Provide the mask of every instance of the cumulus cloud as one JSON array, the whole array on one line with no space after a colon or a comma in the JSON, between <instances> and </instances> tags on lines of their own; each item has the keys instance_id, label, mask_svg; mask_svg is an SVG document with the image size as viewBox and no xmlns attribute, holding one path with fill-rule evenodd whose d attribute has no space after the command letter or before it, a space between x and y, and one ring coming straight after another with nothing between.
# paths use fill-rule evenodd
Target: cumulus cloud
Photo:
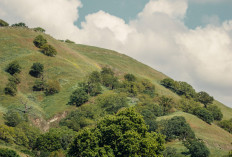
<instances>
[{"instance_id":1,"label":"cumulus cloud","mask_svg":"<svg viewBox=\"0 0 232 157\"><path fill-rule=\"evenodd\" d=\"M116 50L133 57L140 61L153 67L163 72L177 80L182 80L190 83L199 90L207 91L217 99L232 107L232 99L230 95L232 92L232 31L232 21L226 21L222 24L214 25L217 21L217 17L205 17L205 21L210 22L207 26L194 29L190 29L184 24L183 20L185 17L188 6L188 0L150 0L141 13L139 13L136 19L130 21L128 24L122 19L102 11L86 16L86 21L81 24L82 28L78 28L73 24L78 18L78 12L77 8L81 7L80 1L76 0L22 0L19 2L12 2L15 0L0 0L0 16L11 23L20 21L24 21L31 26L41 26L46 28L47 32L58 38L64 39L68 38L80 43L103 47ZM46 6L42 3L46 1Z\"/></svg>"}]
</instances>

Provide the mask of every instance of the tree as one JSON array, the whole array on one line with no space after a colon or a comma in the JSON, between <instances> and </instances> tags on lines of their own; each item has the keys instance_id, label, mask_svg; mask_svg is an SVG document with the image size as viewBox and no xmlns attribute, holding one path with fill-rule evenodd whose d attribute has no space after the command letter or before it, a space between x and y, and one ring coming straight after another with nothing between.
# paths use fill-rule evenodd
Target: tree
<instances>
[{"instance_id":1,"label":"tree","mask_svg":"<svg viewBox=\"0 0 232 157\"><path fill-rule=\"evenodd\" d=\"M201 104L200 103L195 101L192 99L183 98L179 101L178 105L179 103L179 108L183 111L188 113L193 114L193 112L195 109L196 108L202 107L201 106Z\"/></svg>"},{"instance_id":2,"label":"tree","mask_svg":"<svg viewBox=\"0 0 232 157\"><path fill-rule=\"evenodd\" d=\"M214 100L214 98L207 93L203 91L198 93L197 94L196 100L202 103L202 105L203 103L206 109L207 107L210 103L211 105Z\"/></svg>"},{"instance_id":3,"label":"tree","mask_svg":"<svg viewBox=\"0 0 232 157\"><path fill-rule=\"evenodd\" d=\"M65 42L68 43L76 43L68 39L66 39Z\"/></svg>"},{"instance_id":4,"label":"tree","mask_svg":"<svg viewBox=\"0 0 232 157\"><path fill-rule=\"evenodd\" d=\"M83 88L78 88L78 89L74 91L70 97L70 99L68 103L70 105L76 105L77 107L82 105L83 104L88 101L89 98L87 93L86 92Z\"/></svg>"},{"instance_id":5,"label":"tree","mask_svg":"<svg viewBox=\"0 0 232 157\"><path fill-rule=\"evenodd\" d=\"M195 135L188 123L186 121L184 117L178 116L176 116L167 121L167 123L164 123L164 128L161 132L165 135L167 140L177 139L177 138L181 140L188 138L192 138L191 139L195 138Z\"/></svg>"},{"instance_id":6,"label":"tree","mask_svg":"<svg viewBox=\"0 0 232 157\"><path fill-rule=\"evenodd\" d=\"M17 85L13 82L9 82L4 89L4 93L7 95L15 96L17 92Z\"/></svg>"},{"instance_id":7,"label":"tree","mask_svg":"<svg viewBox=\"0 0 232 157\"><path fill-rule=\"evenodd\" d=\"M56 49L52 46L47 44L44 44L41 48L43 53L48 56L53 57L57 54L57 53Z\"/></svg>"},{"instance_id":8,"label":"tree","mask_svg":"<svg viewBox=\"0 0 232 157\"><path fill-rule=\"evenodd\" d=\"M165 141L163 136L154 132L151 133L147 132L147 127L141 115L135 112L135 109L129 108L119 112L115 115L108 116L104 118L98 123L96 128L89 130L83 130L79 132L77 136L74 140L70 147L68 154L71 156L107 156L112 157L116 156L121 157L126 156L130 157L135 156L161 156L164 149L164 145Z\"/></svg>"},{"instance_id":9,"label":"tree","mask_svg":"<svg viewBox=\"0 0 232 157\"><path fill-rule=\"evenodd\" d=\"M107 93L99 96L96 100L96 104L99 106L105 111L110 114L117 113L119 109L124 107L128 107L127 100L127 99L126 95L122 93L118 94L117 93L113 93L109 92L111 93Z\"/></svg>"},{"instance_id":10,"label":"tree","mask_svg":"<svg viewBox=\"0 0 232 157\"><path fill-rule=\"evenodd\" d=\"M224 120L218 123L219 126L230 133L232 133L232 119L228 120Z\"/></svg>"},{"instance_id":11,"label":"tree","mask_svg":"<svg viewBox=\"0 0 232 157\"><path fill-rule=\"evenodd\" d=\"M46 30L40 27L35 27L37 28L32 29L37 32L41 32L44 33L45 31Z\"/></svg>"},{"instance_id":12,"label":"tree","mask_svg":"<svg viewBox=\"0 0 232 157\"><path fill-rule=\"evenodd\" d=\"M135 80L136 82L136 77L132 74L125 74L124 77L125 80L134 82Z\"/></svg>"},{"instance_id":13,"label":"tree","mask_svg":"<svg viewBox=\"0 0 232 157\"><path fill-rule=\"evenodd\" d=\"M16 74L15 74L10 77L8 79L9 82L13 82L15 84L19 84L21 81L18 75Z\"/></svg>"},{"instance_id":14,"label":"tree","mask_svg":"<svg viewBox=\"0 0 232 157\"><path fill-rule=\"evenodd\" d=\"M21 157L13 150L11 150L7 148L0 148L0 156L3 157Z\"/></svg>"},{"instance_id":15,"label":"tree","mask_svg":"<svg viewBox=\"0 0 232 157\"><path fill-rule=\"evenodd\" d=\"M177 90L177 94L179 95L183 95L187 98L195 98L196 94L196 93L192 86L185 82L180 81L178 82L179 86L178 85L179 88Z\"/></svg>"},{"instance_id":16,"label":"tree","mask_svg":"<svg viewBox=\"0 0 232 157\"><path fill-rule=\"evenodd\" d=\"M158 101L159 101L159 105L163 107L163 112L164 114L168 114L170 111L174 103L172 98L167 97L163 96L161 96Z\"/></svg>"},{"instance_id":17,"label":"tree","mask_svg":"<svg viewBox=\"0 0 232 157\"><path fill-rule=\"evenodd\" d=\"M172 89L173 89L174 85L173 87L175 81L173 79L169 78L166 78L161 81L161 85L162 85L167 88Z\"/></svg>"},{"instance_id":18,"label":"tree","mask_svg":"<svg viewBox=\"0 0 232 157\"><path fill-rule=\"evenodd\" d=\"M144 88L142 92L143 93L149 95L150 97L154 97L155 91L155 87L149 80L145 79L144 78L141 82L141 83Z\"/></svg>"},{"instance_id":19,"label":"tree","mask_svg":"<svg viewBox=\"0 0 232 157\"><path fill-rule=\"evenodd\" d=\"M208 111L210 111L214 119L214 120L218 120L218 121L222 120L223 116L222 112L221 112L220 108L215 105L209 105L207 108Z\"/></svg>"},{"instance_id":20,"label":"tree","mask_svg":"<svg viewBox=\"0 0 232 157\"><path fill-rule=\"evenodd\" d=\"M37 63L33 63L33 66L32 64L31 69L29 73L31 74L29 75L31 75L38 78L39 77L41 76L44 70L44 68L43 64L36 62Z\"/></svg>"},{"instance_id":21,"label":"tree","mask_svg":"<svg viewBox=\"0 0 232 157\"><path fill-rule=\"evenodd\" d=\"M23 27L28 28L28 26L26 26L26 24L22 22L14 24L13 24L10 26L15 27Z\"/></svg>"},{"instance_id":22,"label":"tree","mask_svg":"<svg viewBox=\"0 0 232 157\"><path fill-rule=\"evenodd\" d=\"M44 91L46 87L46 84L44 80L36 80L33 86L33 91Z\"/></svg>"},{"instance_id":23,"label":"tree","mask_svg":"<svg viewBox=\"0 0 232 157\"><path fill-rule=\"evenodd\" d=\"M37 35L39 36L36 36L33 42L36 47L41 48L47 43L47 40L41 35Z\"/></svg>"},{"instance_id":24,"label":"tree","mask_svg":"<svg viewBox=\"0 0 232 157\"><path fill-rule=\"evenodd\" d=\"M193 112L194 116L195 114L196 116L209 124L211 124L212 123L214 119L211 113L212 112L209 112L206 108L198 107L200 108L195 108Z\"/></svg>"},{"instance_id":25,"label":"tree","mask_svg":"<svg viewBox=\"0 0 232 157\"><path fill-rule=\"evenodd\" d=\"M46 96L51 95L58 93L59 93L60 89L61 89L60 84L58 81L54 80L49 80L51 81L48 81L47 85L46 83L45 94Z\"/></svg>"},{"instance_id":26,"label":"tree","mask_svg":"<svg viewBox=\"0 0 232 157\"><path fill-rule=\"evenodd\" d=\"M0 27L5 27L9 26L9 24L3 20L1 18L0 21Z\"/></svg>"},{"instance_id":27,"label":"tree","mask_svg":"<svg viewBox=\"0 0 232 157\"><path fill-rule=\"evenodd\" d=\"M208 157L210 155L210 151L209 150L202 141L195 139L191 139L190 141L190 139L184 142L185 147L189 149L189 153L191 154L191 157Z\"/></svg>"},{"instance_id":28,"label":"tree","mask_svg":"<svg viewBox=\"0 0 232 157\"><path fill-rule=\"evenodd\" d=\"M17 61L12 61L14 62L9 63L6 69L6 73L7 72L12 75L17 74L15 73L20 73L22 68L21 67Z\"/></svg>"}]
</instances>

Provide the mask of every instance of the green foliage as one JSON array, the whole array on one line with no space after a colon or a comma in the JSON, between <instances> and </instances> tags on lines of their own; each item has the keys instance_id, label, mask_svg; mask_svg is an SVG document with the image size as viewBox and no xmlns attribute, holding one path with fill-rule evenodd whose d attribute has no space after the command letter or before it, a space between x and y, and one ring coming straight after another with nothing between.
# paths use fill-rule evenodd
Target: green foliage
<instances>
[{"instance_id":1,"label":"green foliage","mask_svg":"<svg viewBox=\"0 0 232 157\"><path fill-rule=\"evenodd\" d=\"M15 143L18 145L22 145L23 146L28 147L29 141L23 130L20 128L14 128L15 132L14 130L15 134L15 138L13 139L15 139Z\"/></svg>"},{"instance_id":2,"label":"green foliage","mask_svg":"<svg viewBox=\"0 0 232 157\"><path fill-rule=\"evenodd\" d=\"M117 113L119 109L123 108L124 107L128 107L127 100L127 98L125 94L121 93L120 94L116 93L107 93L100 95L96 100L96 104L99 106L105 111L110 114Z\"/></svg>"},{"instance_id":3,"label":"green foliage","mask_svg":"<svg viewBox=\"0 0 232 157\"><path fill-rule=\"evenodd\" d=\"M47 43L47 40L41 35L37 35L39 36L36 36L33 42L36 47L41 48Z\"/></svg>"},{"instance_id":4,"label":"green foliage","mask_svg":"<svg viewBox=\"0 0 232 157\"><path fill-rule=\"evenodd\" d=\"M17 92L17 85L13 82L9 82L4 89L4 93L7 95L15 96Z\"/></svg>"},{"instance_id":5,"label":"green foliage","mask_svg":"<svg viewBox=\"0 0 232 157\"><path fill-rule=\"evenodd\" d=\"M163 108L163 114L167 114L170 113L171 108L174 106L174 103L172 98L164 96L161 96L158 101L159 101L159 105Z\"/></svg>"},{"instance_id":6,"label":"green foliage","mask_svg":"<svg viewBox=\"0 0 232 157\"><path fill-rule=\"evenodd\" d=\"M145 123L149 126L148 130L149 132L154 131L156 131L158 127L158 123L156 121L156 117L151 110L147 109L145 109L140 112L143 117L143 118L145 121Z\"/></svg>"},{"instance_id":7,"label":"green foliage","mask_svg":"<svg viewBox=\"0 0 232 157\"><path fill-rule=\"evenodd\" d=\"M3 157L21 157L13 150L11 150L7 148L0 148L0 156Z\"/></svg>"},{"instance_id":8,"label":"green foliage","mask_svg":"<svg viewBox=\"0 0 232 157\"><path fill-rule=\"evenodd\" d=\"M125 80L134 82L135 80L136 82L136 77L132 74L125 74L124 77Z\"/></svg>"},{"instance_id":9,"label":"green foliage","mask_svg":"<svg viewBox=\"0 0 232 157\"><path fill-rule=\"evenodd\" d=\"M12 61L14 62L9 63L6 69L6 73L7 72L12 75L17 74L15 73L20 73L22 68L21 67L17 61Z\"/></svg>"},{"instance_id":10,"label":"green foliage","mask_svg":"<svg viewBox=\"0 0 232 157\"><path fill-rule=\"evenodd\" d=\"M28 26L26 26L26 24L22 22L18 23L17 23L10 25L13 27L23 27L28 28Z\"/></svg>"},{"instance_id":11,"label":"green foliage","mask_svg":"<svg viewBox=\"0 0 232 157\"><path fill-rule=\"evenodd\" d=\"M214 119L214 120L218 120L218 121L222 120L223 116L222 112L221 112L220 108L215 105L209 105L207 108L208 111L210 111Z\"/></svg>"},{"instance_id":12,"label":"green foliage","mask_svg":"<svg viewBox=\"0 0 232 157\"><path fill-rule=\"evenodd\" d=\"M119 112L115 115L105 117L98 123L96 128L91 130L86 130L80 131L71 146L68 152L70 156L111 156L109 157L118 156L118 157L125 156L131 157L134 156L161 156L161 154L164 149L164 137L161 135L153 132L148 134L147 127L141 115L140 115L130 108L129 108Z\"/></svg>"},{"instance_id":13,"label":"green foliage","mask_svg":"<svg viewBox=\"0 0 232 157\"><path fill-rule=\"evenodd\" d=\"M201 107L200 103L193 100L194 99L189 99L183 98L179 101L178 106L182 111L193 114L194 109L197 108Z\"/></svg>"},{"instance_id":14,"label":"green foliage","mask_svg":"<svg viewBox=\"0 0 232 157\"><path fill-rule=\"evenodd\" d=\"M37 28L32 29L37 32L41 32L44 33L45 31L46 30L40 27L35 27Z\"/></svg>"},{"instance_id":15,"label":"green foliage","mask_svg":"<svg viewBox=\"0 0 232 157\"><path fill-rule=\"evenodd\" d=\"M38 63L33 63L33 66L32 64L31 69L29 73L31 74L29 75L39 78L41 76L44 70L44 68L43 64L36 62Z\"/></svg>"},{"instance_id":16,"label":"green foliage","mask_svg":"<svg viewBox=\"0 0 232 157\"><path fill-rule=\"evenodd\" d=\"M195 108L193 112L194 116L195 114L196 116L209 124L211 124L212 123L214 119L212 113L205 108L199 107L197 108Z\"/></svg>"},{"instance_id":17,"label":"green foliage","mask_svg":"<svg viewBox=\"0 0 232 157\"><path fill-rule=\"evenodd\" d=\"M229 150L228 157L232 157L232 149L230 152Z\"/></svg>"},{"instance_id":18,"label":"green foliage","mask_svg":"<svg viewBox=\"0 0 232 157\"><path fill-rule=\"evenodd\" d=\"M101 72L101 76L102 84L110 89L114 89L118 87L119 81L118 83L118 79L115 75L114 77L114 71L113 73L112 69L105 67L103 67Z\"/></svg>"},{"instance_id":19,"label":"green foliage","mask_svg":"<svg viewBox=\"0 0 232 157\"><path fill-rule=\"evenodd\" d=\"M210 151L209 150L203 142L199 140L195 139L189 139L183 143L185 144L183 145L187 146L185 147L189 149L189 153L191 154L191 157L208 157L210 155Z\"/></svg>"},{"instance_id":20,"label":"green foliage","mask_svg":"<svg viewBox=\"0 0 232 157\"><path fill-rule=\"evenodd\" d=\"M0 27L4 27L9 26L9 24L3 20L1 18L0 21Z\"/></svg>"},{"instance_id":21,"label":"green foliage","mask_svg":"<svg viewBox=\"0 0 232 157\"><path fill-rule=\"evenodd\" d=\"M152 97L154 97L155 91L155 87L149 80L145 79L144 78L141 82L141 83L144 88L144 91L143 89L142 93L150 95Z\"/></svg>"},{"instance_id":22,"label":"green foliage","mask_svg":"<svg viewBox=\"0 0 232 157\"><path fill-rule=\"evenodd\" d=\"M66 39L65 42L68 43L76 43L68 39Z\"/></svg>"},{"instance_id":23,"label":"green foliage","mask_svg":"<svg viewBox=\"0 0 232 157\"><path fill-rule=\"evenodd\" d=\"M195 135L188 123L186 121L184 117L179 116L175 116L166 122L162 121L160 122L162 126L163 125L164 125L162 130L160 131L165 135L167 140L177 139L177 138L181 140L189 138L193 139L194 137L195 139Z\"/></svg>"},{"instance_id":24,"label":"green foliage","mask_svg":"<svg viewBox=\"0 0 232 157\"><path fill-rule=\"evenodd\" d=\"M202 91L202 92L197 93L197 95L196 100L202 103L203 105L204 103L205 108L210 104L212 104L214 100L214 98L207 93Z\"/></svg>"},{"instance_id":25,"label":"green foliage","mask_svg":"<svg viewBox=\"0 0 232 157\"><path fill-rule=\"evenodd\" d=\"M33 91L44 91L46 87L46 84L44 80L36 80L33 86Z\"/></svg>"},{"instance_id":26,"label":"green foliage","mask_svg":"<svg viewBox=\"0 0 232 157\"><path fill-rule=\"evenodd\" d=\"M48 56L53 57L57 54L57 53L56 49L52 46L47 44L44 44L41 48L43 53Z\"/></svg>"},{"instance_id":27,"label":"green foliage","mask_svg":"<svg viewBox=\"0 0 232 157\"><path fill-rule=\"evenodd\" d=\"M232 119L228 120L224 120L218 123L219 126L224 129L230 133L232 133Z\"/></svg>"},{"instance_id":28,"label":"green foliage","mask_svg":"<svg viewBox=\"0 0 232 157\"><path fill-rule=\"evenodd\" d=\"M101 118L103 116L101 112L102 112L100 108L97 106L93 104L87 104L83 106L81 106L74 111L73 111L69 114L65 118L60 121L60 125L63 126L67 126L67 127L76 131L80 131L82 129L86 127L90 127L95 125L97 119Z\"/></svg>"},{"instance_id":29,"label":"green foliage","mask_svg":"<svg viewBox=\"0 0 232 157\"><path fill-rule=\"evenodd\" d=\"M15 84L19 84L21 81L18 75L16 74L13 75L8 78L9 83L10 82L13 82Z\"/></svg>"},{"instance_id":30,"label":"green foliage","mask_svg":"<svg viewBox=\"0 0 232 157\"><path fill-rule=\"evenodd\" d=\"M19 124L25 120L23 116L18 113L20 112L13 110L9 110L6 114L5 113L3 117L5 121L6 126L7 125L13 127L17 126Z\"/></svg>"},{"instance_id":31,"label":"green foliage","mask_svg":"<svg viewBox=\"0 0 232 157\"><path fill-rule=\"evenodd\" d=\"M128 81L123 81L122 88L123 86L123 90L124 88L128 94L129 92L129 96L133 96L132 97L137 95L139 91L138 86L137 88L137 83L136 82Z\"/></svg>"},{"instance_id":32,"label":"green foliage","mask_svg":"<svg viewBox=\"0 0 232 157\"><path fill-rule=\"evenodd\" d=\"M171 147L167 147L164 151L163 153L163 157L178 157L177 152L177 150L176 149Z\"/></svg>"},{"instance_id":33,"label":"green foliage","mask_svg":"<svg viewBox=\"0 0 232 157\"><path fill-rule=\"evenodd\" d=\"M86 93L90 95L91 96L98 96L96 95L101 94L102 90L100 83L93 83L89 81L85 82L83 82L79 83L79 87L84 89Z\"/></svg>"},{"instance_id":34,"label":"green foliage","mask_svg":"<svg viewBox=\"0 0 232 157\"><path fill-rule=\"evenodd\" d=\"M14 143L14 139L15 135L14 128L12 127L10 127L6 125L0 124L0 139L8 143Z\"/></svg>"},{"instance_id":35,"label":"green foliage","mask_svg":"<svg viewBox=\"0 0 232 157\"><path fill-rule=\"evenodd\" d=\"M61 89L60 84L58 81L54 80L49 80L51 81L48 81L47 85L46 83L45 94L46 96L53 95L57 93L59 93L60 89Z\"/></svg>"},{"instance_id":36,"label":"green foliage","mask_svg":"<svg viewBox=\"0 0 232 157\"><path fill-rule=\"evenodd\" d=\"M68 103L70 105L74 105L78 107L79 106L80 106L88 101L89 97L85 90L86 89L80 88L78 88L78 89L74 91L70 97L70 99Z\"/></svg>"}]
</instances>

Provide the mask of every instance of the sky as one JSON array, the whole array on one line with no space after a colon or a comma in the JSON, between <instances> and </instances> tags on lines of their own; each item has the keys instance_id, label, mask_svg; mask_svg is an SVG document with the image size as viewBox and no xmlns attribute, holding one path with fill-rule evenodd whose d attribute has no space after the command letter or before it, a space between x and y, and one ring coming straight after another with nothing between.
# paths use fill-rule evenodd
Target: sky
<instances>
[{"instance_id":1,"label":"sky","mask_svg":"<svg viewBox=\"0 0 232 157\"><path fill-rule=\"evenodd\" d=\"M190 83L198 91L206 91L216 99L228 106L232 107L232 0L0 0L0 18L12 24L18 22L24 22L30 27L35 27L39 26L45 28L47 33L58 39L69 39L81 44L93 45L118 51L134 58L173 78L173 79Z\"/></svg>"}]
</instances>

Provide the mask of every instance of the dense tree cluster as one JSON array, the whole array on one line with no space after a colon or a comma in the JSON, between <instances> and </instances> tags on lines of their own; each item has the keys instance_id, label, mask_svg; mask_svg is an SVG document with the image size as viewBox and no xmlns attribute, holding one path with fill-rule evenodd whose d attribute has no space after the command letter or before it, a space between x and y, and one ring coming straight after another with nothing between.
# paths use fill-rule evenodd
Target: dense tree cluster
<instances>
[{"instance_id":1,"label":"dense tree cluster","mask_svg":"<svg viewBox=\"0 0 232 157\"><path fill-rule=\"evenodd\" d=\"M30 75L39 78L37 77L41 77L42 73L43 75L44 68L43 64L36 62L37 63L33 63L33 66L32 64L31 69L29 73L30 73Z\"/></svg>"},{"instance_id":2,"label":"dense tree cluster","mask_svg":"<svg viewBox=\"0 0 232 157\"><path fill-rule=\"evenodd\" d=\"M37 32L41 32L44 33L45 31L46 30L40 27L35 27L37 28L32 29Z\"/></svg>"},{"instance_id":3,"label":"dense tree cluster","mask_svg":"<svg viewBox=\"0 0 232 157\"><path fill-rule=\"evenodd\" d=\"M28 28L28 27L25 23L21 22L13 24L10 26L15 27L23 27Z\"/></svg>"},{"instance_id":4,"label":"dense tree cluster","mask_svg":"<svg viewBox=\"0 0 232 157\"><path fill-rule=\"evenodd\" d=\"M218 123L219 126L224 129L230 133L232 133L232 119L228 119L230 120L224 120Z\"/></svg>"},{"instance_id":5,"label":"dense tree cluster","mask_svg":"<svg viewBox=\"0 0 232 157\"><path fill-rule=\"evenodd\" d=\"M3 20L1 18L0 21L0 27L5 27L9 26L9 24Z\"/></svg>"}]
</instances>

